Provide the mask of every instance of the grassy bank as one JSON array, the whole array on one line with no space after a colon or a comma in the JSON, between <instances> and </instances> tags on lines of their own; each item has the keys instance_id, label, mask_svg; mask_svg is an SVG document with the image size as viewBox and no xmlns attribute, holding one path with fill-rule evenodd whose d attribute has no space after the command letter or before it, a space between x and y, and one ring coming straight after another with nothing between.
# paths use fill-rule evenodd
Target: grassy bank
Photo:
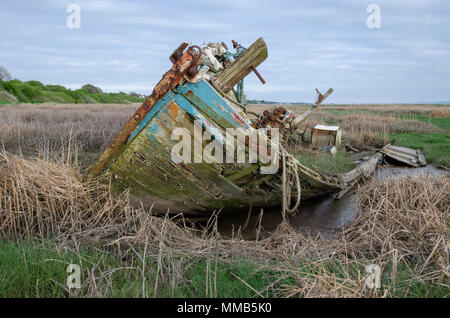
<instances>
[{"instance_id":1,"label":"grassy bank","mask_svg":"<svg viewBox=\"0 0 450 318\"><path fill-rule=\"evenodd\" d=\"M392 143L401 146L409 147L415 149L419 149L423 151L426 157L427 162L447 167L450 167L450 134L422 134L413 132L411 133L397 134L393 134L389 135Z\"/></svg>"},{"instance_id":2,"label":"grassy bank","mask_svg":"<svg viewBox=\"0 0 450 318\"><path fill-rule=\"evenodd\" d=\"M145 99L138 94L133 93L129 94L123 92L115 93L104 93L101 89L90 84L85 85L79 89L72 90L60 85L45 85L38 81L32 81L22 82L18 80L5 81L7 82L0 81L0 104L31 103L42 103L46 102L63 103L82 103L86 104L99 103L128 103L141 102Z\"/></svg>"},{"instance_id":3,"label":"grassy bank","mask_svg":"<svg viewBox=\"0 0 450 318\"><path fill-rule=\"evenodd\" d=\"M83 246L76 249L61 245L50 240L0 241L0 297L183 297L223 297L227 298L276 297L293 297L303 295L303 281L315 281L326 285L331 293L347 281L352 280L355 285L348 284L347 288L361 288L366 272L367 261L353 262L346 265L333 260L321 262L303 259L290 268L263 266L250 259L237 259L233 261L218 261L191 256L158 259L153 256L146 256L141 247L131 255L119 256L116 251L94 246ZM390 286L389 295L395 297L448 297L448 287L427 281L411 280L415 274L412 268L425 264L423 259L420 264L403 263L399 266L391 263L384 265L380 283L383 287ZM67 271L69 264L80 265L80 289L67 287L67 278L74 271ZM396 271L395 282L391 274ZM374 295L364 291L363 295ZM310 296L320 296L315 293Z\"/></svg>"},{"instance_id":4,"label":"grassy bank","mask_svg":"<svg viewBox=\"0 0 450 318\"><path fill-rule=\"evenodd\" d=\"M0 297L64 297L71 296L112 297L251 297L258 296L275 297L281 285L290 283L288 278L282 279L264 291L265 287L276 281L279 273L268 269L261 269L251 260L240 259L235 262L217 263L200 258L190 257L164 258L159 261L153 256L146 256L141 247L135 253L120 257L116 250L92 246L82 246L77 250L62 246L49 240L23 240L19 241L0 241ZM80 266L82 287L70 290L66 286L67 278L72 272L67 273L68 264L75 264ZM259 295L253 290L262 291Z\"/></svg>"}]
</instances>

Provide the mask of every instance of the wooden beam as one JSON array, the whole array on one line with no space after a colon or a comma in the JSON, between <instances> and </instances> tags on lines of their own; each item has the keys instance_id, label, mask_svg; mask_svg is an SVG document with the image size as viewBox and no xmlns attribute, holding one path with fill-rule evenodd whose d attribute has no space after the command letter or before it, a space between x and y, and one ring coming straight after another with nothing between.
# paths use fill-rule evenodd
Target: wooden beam
<instances>
[{"instance_id":1,"label":"wooden beam","mask_svg":"<svg viewBox=\"0 0 450 318\"><path fill-rule=\"evenodd\" d=\"M233 182L251 173L259 168L259 165L255 164L244 169L239 171L234 174L227 177L225 178L227 179L231 182Z\"/></svg>"},{"instance_id":2,"label":"wooden beam","mask_svg":"<svg viewBox=\"0 0 450 318\"><path fill-rule=\"evenodd\" d=\"M215 83L222 91L226 93L232 89L237 83L249 74L252 70L252 66L256 68L259 65L266 59L268 55L267 51L267 47L263 39L264 38L260 38L252 44L239 58L228 67L221 72L216 79Z\"/></svg>"}]
</instances>

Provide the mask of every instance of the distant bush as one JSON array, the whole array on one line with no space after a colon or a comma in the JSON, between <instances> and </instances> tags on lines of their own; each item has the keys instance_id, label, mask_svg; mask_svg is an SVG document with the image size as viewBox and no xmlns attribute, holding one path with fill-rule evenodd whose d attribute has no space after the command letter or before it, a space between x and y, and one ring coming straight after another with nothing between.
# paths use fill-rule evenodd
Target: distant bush
<instances>
[{"instance_id":1,"label":"distant bush","mask_svg":"<svg viewBox=\"0 0 450 318\"><path fill-rule=\"evenodd\" d=\"M31 81L23 82L26 84L37 87L42 89L44 88L44 84L38 81L32 80Z\"/></svg>"},{"instance_id":2,"label":"distant bush","mask_svg":"<svg viewBox=\"0 0 450 318\"><path fill-rule=\"evenodd\" d=\"M81 95L80 101L81 99L81 103L88 104L94 104L98 102L95 99L88 95L83 95L82 97Z\"/></svg>"},{"instance_id":3,"label":"distant bush","mask_svg":"<svg viewBox=\"0 0 450 318\"><path fill-rule=\"evenodd\" d=\"M13 95L4 90L0 90L0 104L15 103L17 103L17 98Z\"/></svg>"},{"instance_id":4,"label":"distant bush","mask_svg":"<svg viewBox=\"0 0 450 318\"><path fill-rule=\"evenodd\" d=\"M89 94L101 94L103 93L102 89L91 84L87 84L83 86L82 85L82 89L86 90Z\"/></svg>"},{"instance_id":5,"label":"distant bush","mask_svg":"<svg viewBox=\"0 0 450 318\"><path fill-rule=\"evenodd\" d=\"M12 81L4 82L4 84L5 90L9 93L15 96L19 102L29 102L29 100L26 95L22 92L21 87L21 82L17 80L10 80Z\"/></svg>"},{"instance_id":6,"label":"distant bush","mask_svg":"<svg viewBox=\"0 0 450 318\"><path fill-rule=\"evenodd\" d=\"M0 99L0 103L4 100L3 104L7 102L34 103L50 102L61 103L120 103L142 102L144 100L137 94L130 95L123 92L115 93L104 93L100 88L90 84L85 84L81 89L72 90L60 85L45 85L38 81L32 81L22 82L19 80L16 79L8 81L0 81L0 91L5 91L3 99Z\"/></svg>"},{"instance_id":7,"label":"distant bush","mask_svg":"<svg viewBox=\"0 0 450 318\"><path fill-rule=\"evenodd\" d=\"M141 96L141 95L135 92L130 92L128 95L135 98L140 98Z\"/></svg>"},{"instance_id":8,"label":"distant bush","mask_svg":"<svg viewBox=\"0 0 450 318\"><path fill-rule=\"evenodd\" d=\"M64 86L58 85L47 85L45 86L46 90L57 92L65 92L67 90Z\"/></svg>"},{"instance_id":9,"label":"distant bush","mask_svg":"<svg viewBox=\"0 0 450 318\"><path fill-rule=\"evenodd\" d=\"M27 98L28 100L32 101L41 96L42 96L42 89L38 87L31 85L27 83L22 83L20 86L20 88L23 93Z\"/></svg>"}]
</instances>

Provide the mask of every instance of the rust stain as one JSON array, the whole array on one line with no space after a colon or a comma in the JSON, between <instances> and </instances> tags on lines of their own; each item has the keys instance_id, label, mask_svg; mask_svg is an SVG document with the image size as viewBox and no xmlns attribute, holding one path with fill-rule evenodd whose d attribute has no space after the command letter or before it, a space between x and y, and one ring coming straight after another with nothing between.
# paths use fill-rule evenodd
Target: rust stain
<instances>
[{"instance_id":1,"label":"rust stain","mask_svg":"<svg viewBox=\"0 0 450 318\"><path fill-rule=\"evenodd\" d=\"M179 110L179 109L178 105L174 102L173 102L168 105L168 110L170 115L174 120L178 116Z\"/></svg>"}]
</instances>

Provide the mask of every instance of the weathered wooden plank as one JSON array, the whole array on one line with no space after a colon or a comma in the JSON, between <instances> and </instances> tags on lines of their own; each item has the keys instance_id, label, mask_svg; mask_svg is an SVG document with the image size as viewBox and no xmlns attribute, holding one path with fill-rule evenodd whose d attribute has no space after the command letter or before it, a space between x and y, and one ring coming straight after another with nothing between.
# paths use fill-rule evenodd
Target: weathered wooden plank
<instances>
[{"instance_id":1,"label":"weathered wooden plank","mask_svg":"<svg viewBox=\"0 0 450 318\"><path fill-rule=\"evenodd\" d=\"M244 169L239 171L232 175L227 177L227 180L231 182L233 182L249 174L250 174L259 168L259 165L255 164L256 165L251 165L248 167Z\"/></svg>"},{"instance_id":2,"label":"weathered wooden plank","mask_svg":"<svg viewBox=\"0 0 450 318\"><path fill-rule=\"evenodd\" d=\"M226 93L232 89L235 85L252 71L252 66L256 67L260 64L266 59L268 55L267 51L267 47L263 39L264 38L260 38L252 44L239 58L228 67L220 73L216 79L216 84L222 91Z\"/></svg>"}]
</instances>

